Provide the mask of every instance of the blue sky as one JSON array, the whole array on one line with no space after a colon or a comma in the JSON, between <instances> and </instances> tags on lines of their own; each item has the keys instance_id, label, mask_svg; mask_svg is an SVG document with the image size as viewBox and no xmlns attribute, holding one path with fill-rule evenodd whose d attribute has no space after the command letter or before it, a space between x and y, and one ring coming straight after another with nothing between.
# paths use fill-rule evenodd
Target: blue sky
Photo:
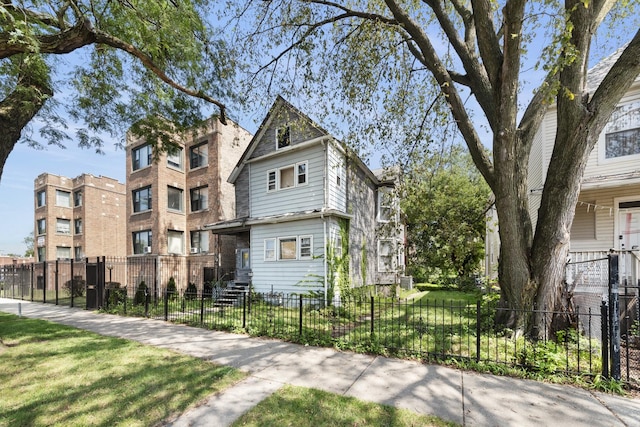
<instances>
[{"instance_id":1,"label":"blue sky","mask_svg":"<svg viewBox=\"0 0 640 427\"><path fill-rule=\"evenodd\" d=\"M0 221L0 254L24 254L26 247L22 241L33 231L34 223L34 181L38 175L45 172L73 178L84 173L107 176L117 179L121 182L125 182L125 157L124 150L116 150L113 145L105 144L104 155L96 154L94 150L86 150L75 147L71 141L66 149L51 146L44 150L38 150L31 148L24 144L18 144L10 155L5 165L0 184L0 212L2 212L2 221Z\"/></svg>"}]
</instances>

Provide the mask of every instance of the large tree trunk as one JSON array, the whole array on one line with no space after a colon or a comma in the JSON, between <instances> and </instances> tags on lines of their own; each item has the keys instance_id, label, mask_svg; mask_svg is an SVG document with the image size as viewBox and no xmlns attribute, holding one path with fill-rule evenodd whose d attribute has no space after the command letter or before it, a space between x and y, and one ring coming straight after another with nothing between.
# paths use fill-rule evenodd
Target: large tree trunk
<instances>
[{"instance_id":1,"label":"large tree trunk","mask_svg":"<svg viewBox=\"0 0 640 427\"><path fill-rule=\"evenodd\" d=\"M7 97L0 102L0 140L0 179L2 174L7 158L20 138L22 131L40 110L48 98L54 95L48 80L47 68L41 58L34 56L23 57L22 69L15 88Z\"/></svg>"}]
</instances>

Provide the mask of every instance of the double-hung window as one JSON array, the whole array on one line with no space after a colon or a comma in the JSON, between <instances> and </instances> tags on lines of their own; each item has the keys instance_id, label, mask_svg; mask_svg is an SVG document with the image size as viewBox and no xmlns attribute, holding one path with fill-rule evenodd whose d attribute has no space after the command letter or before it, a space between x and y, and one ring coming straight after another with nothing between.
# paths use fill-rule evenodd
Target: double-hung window
<instances>
[{"instance_id":1,"label":"double-hung window","mask_svg":"<svg viewBox=\"0 0 640 427\"><path fill-rule=\"evenodd\" d=\"M167 166L177 169L182 170L183 168L183 149L180 147L169 153L167 155Z\"/></svg>"},{"instance_id":2,"label":"double-hung window","mask_svg":"<svg viewBox=\"0 0 640 427\"><path fill-rule=\"evenodd\" d=\"M167 204L169 210L181 212L183 211L183 190L175 187L168 186L168 193Z\"/></svg>"},{"instance_id":3,"label":"double-hung window","mask_svg":"<svg viewBox=\"0 0 640 427\"><path fill-rule=\"evenodd\" d=\"M190 231L191 253L207 253L209 250L209 231L201 230Z\"/></svg>"},{"instance_id":4,"label":"double-hung window","mask_svg":"<svg viewBox=\"0 0 640 427\"><path fill-rule=\"evenodd\" d=\"M36 201L37 207L42 207L46 205L46 193L43 189L42 191L38 191L36 195Z\"/></svg>"},{"instance_id":5,"label":"double-hung window","mask_svg":"<svg viewBox=\"0 0 640 427\"><path fill-rule=\"evenodd\" d=\"M167 245L167 252L170 254L184 254L184 241L183 237L184 233L182 231L172 230L168 230L167 234L168 238Z\"/></svg>"},{"instance_id":6,"label":"double-hung window","mask_svg":"<svg viewBox=\"0 0 640 427\"><path fill-rule=\"evenodd\" d=\"M82 219L75 219L74 222L74 234L78 235L81 234L82 234Z\"/></svg>"},{"instance_id":7,"label":"double-hung window","mask_svg":"<svg viewBox=\"0 0 640 427\"><path fill-rule=\"evenodd\" d=\"M312 246L313 242L313 237L309 235L310 236L299 236L299 250L298 259L311 259L313 254Z\"/></svg>"},{"instance_id":8,"label":"double-hung window","mask_svg":"<svg viewBox=\"0 0 640 427\"><path fill-rule=\"evenodd\" d=\"M394 198L393 189L389 187L378 187L378 213L377 217L379 222L388 222L394 219L394 211L395 205Z\"/></svg>"},{"instance_id":9,"label":"double-hung window","mask_svg":"<svg viewBox=\"0 0 640 427\"><path fill-rule=\"evenodd\" d=\"M394 272L396 269L396 254L394 241L389 239L382 239L378 241L378 271L383 272Z\"/></svg>"},{"instance_id":10,"label":"double-hung window","mask_svg":"<svg viewBox=\"0 0 640 427\"><path fill-rule=\"evenodd\" d=\"M56 206L63 207L71 207L71 193L67 191L60 190L56 190Z\"/></svg>"},{"instance_id":11,"label":"double-hung window","mask_svg":"<svg viewBox=\"0 0 640 427\"><path fill-rule=\"evenodd\" d=\"M151 230L145 230L132 233L133 246L134 254L143 254L151 252L152 240L152 234Z\"/></svg>"},{"instance_id":12,"label":"double-hung window","mask_svg":"<svg viewBox=\"0 0 640 427\"><path fill-rule=\"evenodd\" d=\"M275 261L276 259L276 239L274 238L264 239L264 260L267 261Z\"/></svg>"},{"instance_id":13,"label":"double-hung window","mask_svg":"<svg viewBox=\"0 0 640 427\"><path fill-rule=\"evenodd\" d=\"M133 171L149 166L152 162L152 148L150 144L146 144L132 150L132 167Z\"/></svg>"},{"instance_id":14,"label":"double-hung window","mask_svg":"<svg viewBox=\"0 0 640 427\"><path fill-rule=\"evenodd\" d=\"M206 166L208 165L208 146L206 142L197 145L190 148L190 169L193 169Z\"/></svg>"},{"instance_id":15,"label":"double-hung window","mask_svg":"<svg viewBox=\"0 0 640 427\"><path fill-rule=\"evenodd\" d=\"M78 207L82 206L82 191L78 190L76 191L74 191L74 207Z\"/></svg>"},{"instance_id":16,"label":"double-hung window","mask_svg":"<svg viewBox=\"0 0 640 427\"><path fill-rule=\"evenodd\" d=\"M617 107L614 111L605 129L604 152L605 159L615 159L628 156L640 156L640 100Z\"/></svg>"},{"instance_id":17,"label":"double-hung window","mask_svg":"<svg viewBox=\"0 0 640 427\"><path fill-rule=\"evenodd\" d=\"M61 234L71 234L70 229L70 221L69 219L57 218L56 221L56 233Z\"/></svg>"},{"instance_id":18,"label":"double-hung window","mask_svg":"<svg viewBox=\"0 0 640 427\"><path fill-rule=\"evenodd\" d=\"M71 257L71 248L69 247L65 247L59 246L57 247L56 248L56 258L59 259L70 259Z\"/></svg>"},{"instance_id":19,"label":"double-hung window","mask_svg":"<svg viewBox=\"0 0 640 427\"><path fill-rule=\"evenodd\" d=\"M147 211L151 209L152 203L152 197L151 186L149 186L133 191L133 211L134 213Z\"/></svg>"},{"instance_id":20,"label":"double-hung window","mask_svg":"<svg viewBox=\"0 0 640 427\"><path fill-rule=\"evenodd\" d=\"M196 212L208 209L208 186L203 187L195 188L190 190L190 198L191 212Z\"/></svg>"},{"instance_id":21,"label":"double-hung window","mask_svg":"<svg viewBox=\"0 0 640 427\"><path fill-rule=\"evenodd\" d=\"M37 220L37 231L38 235L44 235L46 232L46 219L42 218Z\"/></svg>"}]
</instances>

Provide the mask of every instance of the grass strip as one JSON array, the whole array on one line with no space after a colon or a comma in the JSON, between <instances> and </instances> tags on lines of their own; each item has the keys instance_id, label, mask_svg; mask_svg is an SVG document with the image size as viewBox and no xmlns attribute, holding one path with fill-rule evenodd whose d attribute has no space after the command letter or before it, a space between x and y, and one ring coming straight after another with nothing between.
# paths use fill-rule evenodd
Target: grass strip
<instances>
[{"instance_id":1,"label":"grass strip","mask_svg":"<svg viewBox=\"0 0 640 427\"><path fill-rule=\"evenodd\" d=\"M233 427L247 426L266 427L277 427L290 426L301 427L370 426L403 427L415 426L430 427L457 426L457 424L443 420L437 417L418 414L407 410L360 400L352 397L348 397L314 389L286 385L256 406L233 423Z\"/></svg>"},{"instance_id":2,"label":"grass strip","mask_svg":"<svg viewBox=\"0 0 640 427\"><path fill-rule=\"evenodd\" d=\"M128 340L109 337L41 320L23 318L0 312L0 426L152 426L171 416L181 413L210 395L225 389L245 376L239 371L164 349L147 346Z\"/></svg>"}]
</instances>

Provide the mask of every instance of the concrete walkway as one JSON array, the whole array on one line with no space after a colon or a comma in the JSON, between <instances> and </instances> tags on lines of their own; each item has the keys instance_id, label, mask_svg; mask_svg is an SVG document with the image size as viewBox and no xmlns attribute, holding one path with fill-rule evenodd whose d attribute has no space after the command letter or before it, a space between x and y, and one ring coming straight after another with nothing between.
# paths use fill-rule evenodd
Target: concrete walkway
<instances>
[{"instance_id":1,"label":"concrete walkway","mask_svg":"<svg viewBox=\"0 0 640 427\"><path fill-rule=\"evenodd\" d=\"M249 377L223 393L211 397L205 404L191 410L166 425L176 426L227 426L243 413L285 384L314 388L406 409L423 414L430 414L467 426L640 426L640 400L609 395L569 386L563 386L457 370L441 366L299 345L283 342L212 331L148 319L121 317L65 307L0 298L0 311L16 314L21 311L22 316L43 319L107 335L135 340L145 344L171 349L249 372Z\"/></svg>"}]
</instances>

